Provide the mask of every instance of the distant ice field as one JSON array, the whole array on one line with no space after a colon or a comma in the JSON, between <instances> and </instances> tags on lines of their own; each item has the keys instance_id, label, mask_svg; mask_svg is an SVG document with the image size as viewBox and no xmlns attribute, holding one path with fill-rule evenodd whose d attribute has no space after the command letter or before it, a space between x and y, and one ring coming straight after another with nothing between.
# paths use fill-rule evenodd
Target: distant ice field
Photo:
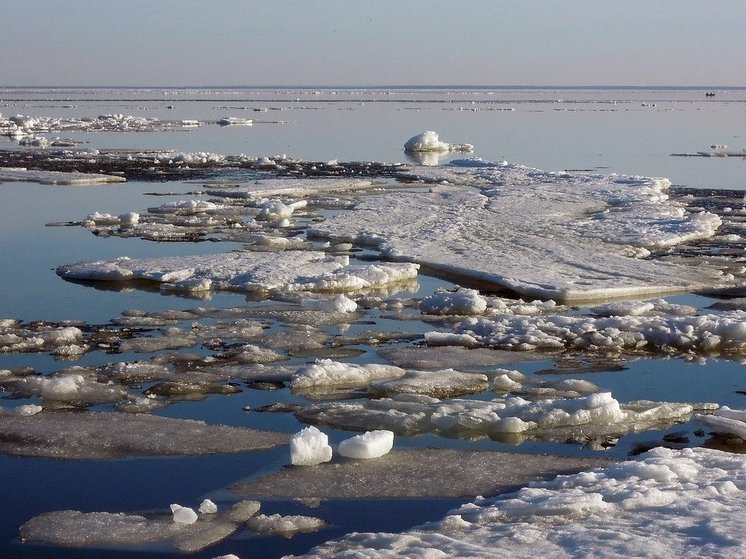
<instances>
[{"instance_id":1,"label":"distant ice field","mask_svg":"<svg viewBox=\"0 0 746 559\"><path fill-rule=\"evenodd\" d=\"M281 152L300 159L318 160L407 162L401 141L423 130L436 130L453 142L474 144L476 157L515 162L545 170L584 169L668 177L675 185L746 190L740 159L670 157L672 153L710 151L711 145L724 145L737 153L746 147L742 126L746 105L746 89L717 90L715 97L706 97L707 89L534 89L528 88L350 89L296 88L99 89L1 88L0 111L4 116L17 115L94 118L102 114L120 114L165 120L199 119L215 122L226 117L253 118L253 126L201 126L184 131L148 133L147 147L183 151L205 151L270 156ZM143 139L137 135L102 132L95 135L76 133L66 135L98 148L143 148Z\"/></svg>"}]
</instances>

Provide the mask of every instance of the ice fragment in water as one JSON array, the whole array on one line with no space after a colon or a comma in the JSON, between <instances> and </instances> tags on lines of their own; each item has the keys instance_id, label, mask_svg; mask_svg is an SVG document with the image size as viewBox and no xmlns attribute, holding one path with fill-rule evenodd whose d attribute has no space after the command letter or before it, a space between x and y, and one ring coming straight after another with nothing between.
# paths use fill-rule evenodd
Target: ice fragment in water
<instances>
[{"instance_id":1,"label":"ice fragment in water","mask_svg":"<svg viewBox=\"0 0 746 559\"><path fill-rule=\"evenodd\" d=\"M394 435L393 431L383 430L375 430L343 440L338 447L339 454L345 457L351 458L362 459L377 458L390 452L393 447Z\"/></svg>"},{"instance_id":2,"label":"ice fragment in water","mask_svg":"<svg viewBox=\"0 0 746 559\"><path fill-rule=\"evenodd\" d=\"M481 296L477 290L462 288L455 292L440 290L422 300L420 307L421 312L426 314L443 315L462 315L481 314L487 309L487 301Z\"/></svg>"},{"instance_id":3,"label":"ice fragment in water","mask_svg":"<svg viewBox=\"0 0 746 559\"><path fill-rule=\"evenodd\" d=\"M317 465L331 460L332 456L332 448L328 443L328 436L313 426L309 426L292 436L290 442L290 456L292 465Z\"/></svg>"},{"instance_id":4,"label":"ice fragment in water","mask_svg":"<svg viewBox=\"0 0 746 559\"><path fill-rule=\"evenodd\" d=\"M318 518L298 515L286 516L282 516L278 514L272 515L259 515L251 518L247 523L247 527L254 532L261 534L274 534L283 536L289 538L298 533L306 533L318 531L328 523Z\"/></svg>"}]
</instances>

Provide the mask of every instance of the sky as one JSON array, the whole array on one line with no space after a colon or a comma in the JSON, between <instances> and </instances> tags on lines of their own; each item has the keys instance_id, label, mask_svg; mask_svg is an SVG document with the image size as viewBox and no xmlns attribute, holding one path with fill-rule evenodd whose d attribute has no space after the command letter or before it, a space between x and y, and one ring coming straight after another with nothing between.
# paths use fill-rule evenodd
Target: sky
<instances>
[{"instance_id":1,"label":"sky","mask_svg":"<svg viewBox=\"0 0 746 559\"><path fill-rule=\"evenodd\" d=\"M746 66L741 58L746 50L746 3L742 0L540 0L368 0L179 0L0 0L0 85L186 86L203 85L331 85L335 86L416 85L696 85L746 86Z\"/></svg>"}]
</instances>

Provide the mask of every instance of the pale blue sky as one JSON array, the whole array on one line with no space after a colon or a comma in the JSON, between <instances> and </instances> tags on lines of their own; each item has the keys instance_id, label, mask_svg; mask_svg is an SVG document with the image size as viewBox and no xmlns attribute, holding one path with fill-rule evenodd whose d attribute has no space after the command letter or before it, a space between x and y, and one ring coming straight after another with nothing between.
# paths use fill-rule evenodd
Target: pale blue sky
<instances>
[{"instance_id":1,"label":"pale blue sky","mask_svg":"<svg viewBox=\"0 0 746 559\"><path fill-rule=\"evenodd\" d=\"M528 0L509 2L490 0L294 0L253 1L239 0L0 0L0 85L424 85L746 85L746 3L742 0L613 0Z\"/></svg>"}]
</instances>

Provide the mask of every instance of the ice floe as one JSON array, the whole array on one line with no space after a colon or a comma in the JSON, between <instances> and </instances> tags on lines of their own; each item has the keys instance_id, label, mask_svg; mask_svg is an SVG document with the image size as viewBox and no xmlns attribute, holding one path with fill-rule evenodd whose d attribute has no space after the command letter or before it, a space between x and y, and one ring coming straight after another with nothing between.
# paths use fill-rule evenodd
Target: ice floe
<instances>
[{"instance_id":1,"label":"ice floe","mask_svg":"<svg viewBox=\"0 0 746 559\"><path fill-rule=\"evenodd\" d=\"M372 363L361 365L344 363L327 359L321 359L311 364L301 366L292 377L291 385L294 391L305 391L323 388L349 388L364 387L376 380L398 378L405 375L406 371L396 366Z\"/></svg>"},{"instance_id":2,"label":"ice floe","mask_svg":"<svg viewBox=\"0 0 746 559\"><path fill-rule=\"evenodd\" d=\"M401 533L355 533L319 546L304 556L308 558L359 557L463 557L478 558L542 556L572 557L580 550L596 557L714 557L734 557L746 554L746 545L740 536L746 502L743 456L700 448L675 451L658 447L639 459L569 476L559 476L554 481L535 482L521 490L489 499L481 499L450 512L444 519Z\"/></svg>"},{"instance_id":3,"label":"ice floe","mask_svg":"<svg viewBox=\"0 0 746 559\"><path fill-rule=\"evenodd\" d=\"M82 185L108 183L120 183L127 182L125 178L118 175L55 171L31 170L20 168L8 168L0 167L0 182L12 182L16 181L29 182L54 185Z\"/></svg>"},{"instance_id":4,"label":"ice floe","mask_svg":"<svg viewBox=\"0 0 746 559\"><path fill-rule=\"evenodd\" d=\"M279 514L267 515L262 514L251 517L246 524L248 529L256 533L264 535L279 535L288 538L292 537L298 533L306 533L315 532L327 526L327 522L319 518L300 515L290 515L284 516Z\"/></svg>"},{"instance_id":5,"label":"ice floe","mask_svg":"<svg viewBox=\"0 0 746 559\"><path fill-rule=\"evenodd\" d=\"M546 172L513 164L472 167L453 166L445 170L410 169L411 177L435 183L452 182L404 196L386 192L363 199L353 211L341 212L310 228L310 234L339 241L373 245L389 258L420 263L455 278L478 281L494 288L506 288L527 296L547 298L560 302L604 299L722 287L744 281L724 273L714 262L693 266L629 256L652 247L671 247L684 242L713 236L721 221L715 213L687 211L683 204L668 197L669 182L663 179Z\"/></svg>"},{"instance_id":6,"label":"ice floe","mask_svg":"<svg viewBox=\"0 0 746 559\"><path fill-rule=\"evenodd\" d=\"M141 414L137 415L113 412L91 412L81 413L44 411L35 415L22 417L10 415L0 415L0 452L17 455L73 459L105 459L129 456L198 455L238 452L263 449L287 443L288 435L250 429L206 424L200 421L174 419Z\"/></svg>"},{"instance_id":7,"label":"ice floe","mask_svg":"<svg viewBox=\"0 0 746 559\"><path fill-rule=\"evenodd\" d=\"M47 512L30 519L19 528L21 541L42 543L75 548L122 548L163 550L163 544L170 546L183 553L193 553L214 545L236 533L259 509L257 501L239 501L224 513L205 513L200 517L193 509L176 504L170 506L170 514L151 512L136 514L101 512L84 512L69 510Z\"/></svg>"},{"instance_id":8,"label":"ice floe","mask_svg":"<svg viewBox=\"0 0 746 559\"><path fill-rule=\"evenodd\" d=\"M479 294L477 290L461 288L454 292L440 290L433 294L423 299L420 305L420 309L423 313L430 314L457 315L482 314L487 308L487 300Z\"/></svg>"},{"instance_id":9,"label":"ice floe","mask_svg":"<svg viewBox=\"0 0 746 559\"><path fill-rule=\"evenodd\" d=\"M734 410L727 406L723 406L710 415L701 415L696 417L699 421L711 430L717 433L723 433L736 436L746 440L746 410Z\"/></svg>"},{"instance_id":10,"label":"ice floe","mask_svg":"<svg viewBox=\"0 0 746 559\"><path fill-rule=\"evenodd\" d=\"M304 498L336 499L407 498L437 497L492 496L537 479L550 479L558 475L606 465L610 462L606 458L574 457L435 448L396 449L374 460L357 461L337 459L318 468L285 468L232 486L231 491L239 496L275 499Z\"/></svg>"},{"instance_id":11,"label":"ice floe","mask_svg":"<svg viewBox=\"0 0 746 559\"><path fill-rule=\"evenodd\" d=\"M417 276L418 265L403 263L373 263L350 264L347 257L328 257L322 254L305 251L288 251L281 253L234 252L225 254L143 259L120 258L106 261L84 262L63 266L57 269L57 274L66 279L98 281L124 281L145 280L158 283L168 289L189 291L194 289L195 281L202 288L244 291L355 291L413 279Z\"/></svg>"}]
</instances>

